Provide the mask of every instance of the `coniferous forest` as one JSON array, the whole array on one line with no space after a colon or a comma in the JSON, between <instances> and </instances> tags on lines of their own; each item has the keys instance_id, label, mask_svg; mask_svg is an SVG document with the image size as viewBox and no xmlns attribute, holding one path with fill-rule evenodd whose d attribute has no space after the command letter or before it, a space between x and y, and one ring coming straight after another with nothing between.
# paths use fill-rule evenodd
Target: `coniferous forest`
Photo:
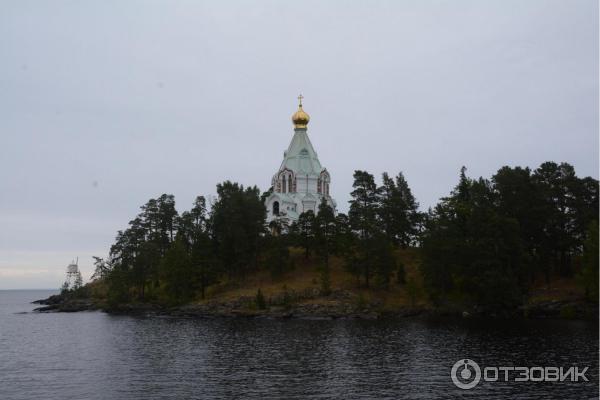
<instances>
[{"instance_id":1,"label":"coniferous forest","mask_svg":"<svg viewBox=\"0 0 600 400\"><path fill-rule=\"evenodd\" d=\"M383 172L380 185L373 174L365 171L355 171L348 214L336 213L324 202L319 205L318 213L306 212L291 226L282 221L267 225L263 196L257 187L247 187L228 181L217 185L217 198L209 206L203 196L198 196L190 210L178 213L173 195L164 194L147 202L125 230L118 232L107 258L95 258L94 282L103 284L107 303L114 307L132 302L152 302L168 305L179 305L207 298L208 289L223 282L242 281L259 272L268 271L273 280L282 279L288 270L296 268L290 254L292 248L318 266L315 278L323 297L331 293L332 281L330 266L332 258L340 260L346 271L354 277L356 287L385 292L392 285L403 285L411 299L419 292L434 308L452 304L496 312L515 309L526 302L534 283L567 278L575 280L589 301L598 302L598 181L590 177L579 178L570 164L545 162L536 169L504 166L489 178L470 178L464 166L458 175L456 186L432 209L422 211L402 173L393 177ZM398 252L408 249L417 254L419 281L407 278L404 265L397 257ZM256 304L263 309L265 298L257 287Z\"/></svg>"}]
</instances>

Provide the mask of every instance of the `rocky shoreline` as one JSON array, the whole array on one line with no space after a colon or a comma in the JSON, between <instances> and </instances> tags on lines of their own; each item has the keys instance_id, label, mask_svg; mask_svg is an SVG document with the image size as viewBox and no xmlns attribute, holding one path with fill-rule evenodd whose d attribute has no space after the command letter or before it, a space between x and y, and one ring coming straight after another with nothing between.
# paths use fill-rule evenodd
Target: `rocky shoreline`
<instances>
[{"instance_id":1,"label":"rocky shoreline","mask_svg":"<svg viewBox=\"0 0 600 400\"><path fill-rule=\"evenodd\" d=\"M320 301L313 301L315 296L295 293L286 293L277 298L269 299L269 304L262 308L257 307L253 298L243 297L227 301L209 301L202 303L195 303L174 307L166 307L158 304L137 302L124 304L114 307L109 307L106 303L90 299L72 298L61 295L53 295L46 299L37 300L31 303L44 305L33 310L40 313L55 312L102 311L113 314L156 316L166 316L190 318L238 317L251 318L292 318L315 319L376 319L382 317L383 313L376 310L377 304L364 304L356 303L349 293L337 292ZM402 317L419 315L425 312L424 308L414 308L399 309L394 315ZM306 301L292 301L291 299L297 300L301 299Z\"/></svg>"},{"instance_id":2,"label":"rocky shoreline","mask_svg":"<svg viewBox=\"0 0 600 400\"><path fill-rule=\"evenodd\" d=\"M523 306L516 310L500 315L473 308L468 310L446 307L439 308L413 307L403 307L392 310L382 310L378 303L364 304L353 299L350 293L339 292L323 298L310 297L307 301L289 302L289 299L269 299L269 304L261 308L256 307L254 299L247 297L241 297L235 300L221 301L216 300L173 307L167 307L150 303L129 303L110 308L105 303L88 298L71 298L60 295L53 295L46 299L37 300L32 303L44 305L33 310L35 312L59 312L102 311L113 314L152 316L165 316L185 318L275 318L322 319L356 319L373 320L383 318L401 318L417 316L449 316L465 318L490 317L495 318L524 318L537 319L548 318L590 320L598 320L598 305L583 301L565 300L554 300Z\"/></svg>"},{"instance_id":3,"label":"rocky shoreline","mask_svg":"<svg viewBox=\"0 0 600 400\"><path fill-rule=\"evenodd\" d=\"M75 312L93 310L99 310L100 308L92 299L86 298L71 298L58 294L57 295L53 295L47 298L33 301L32 304L38 304L43 305L43 307L39 307L32 310L35 312Z\"/></svg>"}]
</instances>

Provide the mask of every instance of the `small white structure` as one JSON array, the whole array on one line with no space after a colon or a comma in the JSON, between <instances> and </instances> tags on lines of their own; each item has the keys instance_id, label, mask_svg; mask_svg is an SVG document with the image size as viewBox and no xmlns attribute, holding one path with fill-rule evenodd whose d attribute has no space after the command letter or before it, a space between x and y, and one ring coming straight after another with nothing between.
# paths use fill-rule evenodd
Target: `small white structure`
<instances>
[{"instance_id":1,"label":"small white structure","mask_svg":"<svg viewBox=\"0 0 600 400\"><path fill-rule=\"evenodd\" d=\"M294 125L294 135L288 149L284 153L284 158L279 169L272 179L272 192L265 200L265 205L267 209L267 223L277 219L283 220L289 223L296 221L301 213L310 210L317 213L320 202L324 198L331 207L336 211L336 203L330 195L331 177L327 170L321 166L320 162L307 134L307 127L310 117L303 109L302 104L303 95L299 95L299 107L292 117L292 121Z\"/></svg>"},{"instance_id":2,"label":"small white structure","mask_svg":"<svg viewBox=\"0 0 600 400\"><path fill-rule=\"evenodd\" d=\"M80 272L78 268L78 256L76 261L72 261L67 267L66 279L64 287L69 290L72 289L77 288L81 286L81 276Z\"/></svg>"}]
</instances>

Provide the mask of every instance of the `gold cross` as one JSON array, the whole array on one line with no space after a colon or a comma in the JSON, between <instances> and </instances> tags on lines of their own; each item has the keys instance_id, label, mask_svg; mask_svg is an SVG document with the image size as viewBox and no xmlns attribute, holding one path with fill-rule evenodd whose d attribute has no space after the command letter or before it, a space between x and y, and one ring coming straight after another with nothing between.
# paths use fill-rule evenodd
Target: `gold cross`
<instances>
[{"instance_id":1,"label":"gold cross","mask_svg":"<svg viewBox=\"0 0 600 400\"><path fill-rule=\"evenodd\" d=\"M300 108L302 105L302 100L304 97L304 95L303 97L301 93L298 97L299 103Z\"/></svg>"}]
</instances>

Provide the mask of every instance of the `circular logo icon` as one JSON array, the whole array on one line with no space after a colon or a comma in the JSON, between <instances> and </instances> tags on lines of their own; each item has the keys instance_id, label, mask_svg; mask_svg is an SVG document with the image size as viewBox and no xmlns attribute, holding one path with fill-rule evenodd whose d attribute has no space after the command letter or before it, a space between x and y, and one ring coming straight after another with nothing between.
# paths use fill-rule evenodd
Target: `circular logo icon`
<instances>
[{"instance_id":1,"label":"circular logo icon","mask_svg":"<svg viewBox=\"0 0 600 400\"><path fill-rule=\"evenodd\" d=\"M479 382L481 378L481 370L477 363L472 360L468 359L461 359L454 364L451 370L451 378L453 382L458 388L463 389L470 389L476 386Z\"/></svg>"}]
</instances>

